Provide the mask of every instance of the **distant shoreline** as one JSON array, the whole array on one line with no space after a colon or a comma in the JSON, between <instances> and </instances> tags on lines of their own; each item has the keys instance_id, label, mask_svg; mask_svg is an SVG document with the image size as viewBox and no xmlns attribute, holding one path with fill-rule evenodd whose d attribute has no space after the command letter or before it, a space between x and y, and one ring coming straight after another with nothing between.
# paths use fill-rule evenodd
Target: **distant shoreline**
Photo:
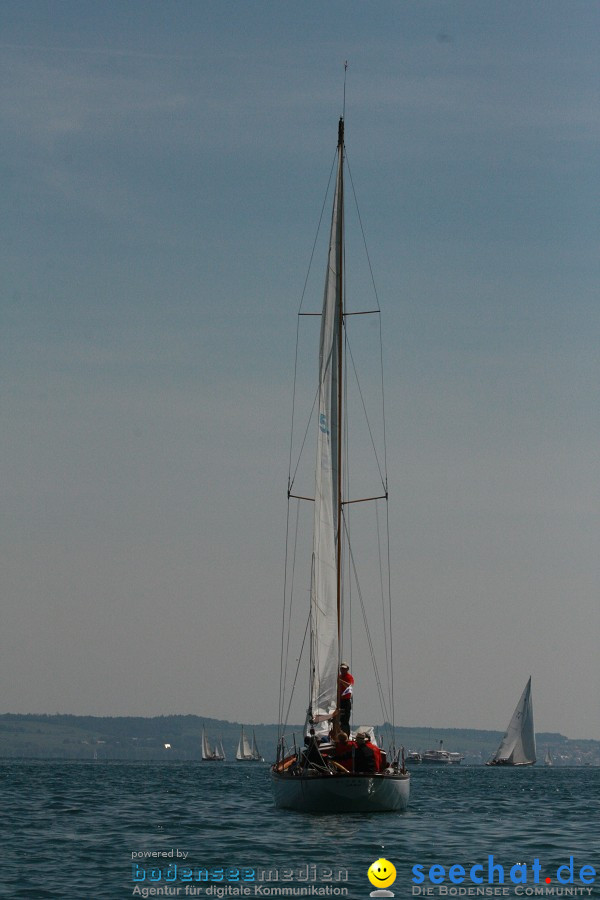
<instances>
[{"instance_id":1,"label":"distant shoreline","mask_svg":"<svg viewBox=\"0 0 600 900\"><path fill-rule=\"evenodd\" d=\"M222 739L228 760L234 759L242 723L190 715L139 717L82 716L67 714L22 714L6 713L0 715L0 758L64 759L81 760L199 760L201 732L204 726L210 735ZM476 765L484 763L496 749L502 736L502 731L396 726L396 746L404 746L406 751L432 749L443 739L445 749L463 754L465 764ZM600 741L588 739L571 739L557 733L536 733L538 765L542 765L547 748L551 752L555 765L600 765ZM244 722L245 730L254 731L262 755L268 760L274 757L278 730L276 724L256 724ZM287 732L301 741L302 725L288 726Z\"/></svg>"}]
</instances>

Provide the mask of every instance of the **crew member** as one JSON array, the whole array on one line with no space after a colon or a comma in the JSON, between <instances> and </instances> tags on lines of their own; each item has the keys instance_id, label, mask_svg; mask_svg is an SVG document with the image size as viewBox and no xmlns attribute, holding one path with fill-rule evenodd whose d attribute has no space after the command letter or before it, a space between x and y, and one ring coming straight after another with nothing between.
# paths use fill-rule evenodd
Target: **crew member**
<instances>
[{"instance_id":1,"label":"crew member","mask_svg":"<svg viewBox=\"0 0 600 900\"><path fill-rule=\"evenodd\" d=\"M368 744L367 739L368 735L360 731L356 736L356 748L354 760L354 771L357 773L374 774L376 771L376 761L373 748Z\"/></svg>"},{"instance_id":2,"label":"crew member","mask_svg":"<svg viewBox=\"0 0 600 900\"><path fill-rule=\"evenodd\" d=\"M342 662L339 669L338 684L338 706L340 713L339 728L348 735L350 732L350 723L353 693L354 679L349 670L349 666L346 662Z\"/></svg>"},{"instance_id":3,"label":"crew member","mask_svg":"<svg viewBox=\"0 0 600 900\"><path fill-rule=\"evenodd\" d=\"M382 772L386 766L386 753L370 740L370 736L368 732L365 732L364 735L367 748L370 748L373 752L375 760L375 772Z\"/></svg>"},{"instance_id":4,"label":"crew member","mask_svg":"<svg viewBox=\"0 0 600 900\"><path fill-rule=\"evenodd\" d=\"M356 744L354 741L349 741L347 733L340 731L337 736L334 751L334 759L350 772L353 772L353 757Z\"/></svg>"}]
</instances>

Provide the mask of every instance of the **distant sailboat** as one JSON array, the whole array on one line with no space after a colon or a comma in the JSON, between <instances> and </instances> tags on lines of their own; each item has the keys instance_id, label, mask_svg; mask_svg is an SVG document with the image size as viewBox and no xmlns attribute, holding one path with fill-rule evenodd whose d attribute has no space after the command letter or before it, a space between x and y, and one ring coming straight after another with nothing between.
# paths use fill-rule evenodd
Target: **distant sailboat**
<instances>
[{"instance_id":1,"label":"distant sailboat","mask_svg":"<svg viewBox=\"0 0 600 900\"><path fill-rule=\"evenodd\" d=\"M258 749L254 732L252 738L252 745L246 735L242 726L241 734L236 754L236 759L239 761L265 762Z\"/></svg>"},{"instance_id":2,"label":"distant sailboat","mask_svg":"<svg viewBox=\"0 0 600 900\"><path fill-rule=\"evenodd\" d=\"M536 752L531 691L531 676L526 685L497 751L492 759L485 765L492 766L528 766L536 763Z\"/></svg>"},{"instance_id":3,"label":"distant sailboat","mask_svg":"<svg viewBox=\"0 0 600 900\"><path fill-rule=\"evenodd\" d=\"M222 744L222 740L217 741L214 746L209 742L203 727L202 732L202 761L225 761L225 755Z\"/></svg>"},{"instance_id":4,"label":"distant sailboat","mask_svg":"<svg viewBox=\"0 0 600 900\"><path fill-rule=\"evenodd\" d=\"M544 764L547 768L553 766L553 761L549 748L547 748L544 760Z\"/></svg>"}]
</instances>

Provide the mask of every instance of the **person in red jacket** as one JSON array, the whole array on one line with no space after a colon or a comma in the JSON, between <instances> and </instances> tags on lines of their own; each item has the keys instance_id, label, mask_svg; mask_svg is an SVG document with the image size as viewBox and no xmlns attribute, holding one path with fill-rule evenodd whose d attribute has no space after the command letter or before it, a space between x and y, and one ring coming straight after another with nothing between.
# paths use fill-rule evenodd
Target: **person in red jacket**
<instances>
[{"instance_id":1,"label":"person in red jacket","mask_svg":"<svg viewBox=\"0 0 600 900\"><path fill-rule=\"evenodd\" d=\"M373 751L375 762L375 772L382 772L385 767L384 762L385 758L385 754L383 754L381 749L374 743L372 743L369 732L363 732L362 734L366 747L371 749ZM362 735L357 735L357 740Z\"/></svg>"},{"instance_id":2,"label":"person in red jacket","mask_svg":"<svg viewBox=\"0 0 600 900\"><path fill-rule=\"evenodd\" d=\"M354 770L356 773L371 774L375 774L378 770L379 754L374 753L377 748L367 740L369 736L368 733L360 732L356 734L356 748L354 760Z\"/></svg>"},{"instance_id":3,"label":"person in red jacket","mask_svg":"<svg viewBox=\"0 0 600 900\"><path fill-rule=\"evenodd\" d=\"M350 723L354 683L354 679L349 670L349 666L346 662L342 662L340 666L338 680L338 708L340 712L339 726L340 730L348 734L350 733Z\"/></svg>"},{"instance_id":4,"label":"person in red jacket","mask_svg":"<svg viewBox=\"0 0 600 900\"><path fill-rule=\"evenodd\" d=\"M348 735L341 730L338 734L335 742L333 758L336 762L340 764L349 772L353 771L354 752L356 748L356 742L348 740Z\"/></svg>"}]
</instances>

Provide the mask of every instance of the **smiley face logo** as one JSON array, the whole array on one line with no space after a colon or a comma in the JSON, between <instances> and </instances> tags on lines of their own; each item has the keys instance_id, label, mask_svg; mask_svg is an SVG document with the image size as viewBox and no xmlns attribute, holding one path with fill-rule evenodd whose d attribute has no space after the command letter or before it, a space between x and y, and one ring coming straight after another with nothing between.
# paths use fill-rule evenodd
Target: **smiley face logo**
<instances>
[{"instance_id":1,"label":"smiley face logo","mask_svg":"<svg viewBox=\"0 0 600 900\"><path fill-rule=\"evenodd\" d=\"M368 877L371 884L378 888L385 888L393 884L396 878L396 870L393 864L387 860L380 858L371 864L368 870Z\"/></svg>"}]
</instances>

